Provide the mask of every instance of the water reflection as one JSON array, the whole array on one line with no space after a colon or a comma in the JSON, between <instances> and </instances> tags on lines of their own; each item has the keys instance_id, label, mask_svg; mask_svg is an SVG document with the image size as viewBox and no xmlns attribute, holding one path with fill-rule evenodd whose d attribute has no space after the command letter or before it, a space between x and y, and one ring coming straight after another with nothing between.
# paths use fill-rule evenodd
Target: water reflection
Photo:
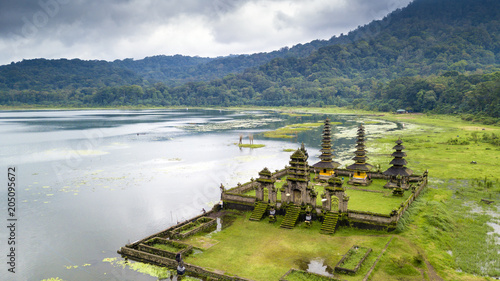
<instances>
[{"instance_id":1,"label":"water reflection","mask_svg":"<svg viewBox=\"0 0 500 281\"><path fill-rule=\"evenodd\" d=\"M333 268L326 264L325 260L321 258L316 258L312 259L300 259L296 261L297 266L298 264L299 269L305 271L325 276L332 277L334 272Z\"/></svg>"}]
</instances>

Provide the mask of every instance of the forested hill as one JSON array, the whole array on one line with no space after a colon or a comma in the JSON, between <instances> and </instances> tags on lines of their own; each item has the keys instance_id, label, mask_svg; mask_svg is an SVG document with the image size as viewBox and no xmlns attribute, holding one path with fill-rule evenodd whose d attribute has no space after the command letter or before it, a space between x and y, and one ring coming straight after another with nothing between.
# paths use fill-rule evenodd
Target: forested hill
<instances>
[{"instance_id":1,"label":"forested hill","mask_svg":"<svg viewBox=\"0 0 500 281\"><path fill-rule=\"evenodd\" d=\"M266 63L276 58L295 57L306 57L321 47L330 45L335 38L328 41L324 40L316 40L306 44L299 44L292 47L293 48L284 47L279 50L267 53L257 53L249 55L232 55L224 57L214 58L204 58L180 56L156 56L150 57L140 60L133 60L129 59L113 61L112 65L116 67L124 68L132 71L144 78L147 81L151 83L161 82L167 85L172 86L183 84L189 82L208 81L220 78L232 73L242 73L246 68L256 67Z\"/></svg>"},{"instance_id":2,"label":"forested hill","mask_svg":"<svg viewBox=\"0 0 500 281\"><path fill-rule=\"evenodd\" d=\"M384 81L400 77L420 75L425 76L442 73L446 71L471 72L479 70L490 70L498 67L500 60L500 1L486 0L417 0L401 12L393 14L376 25L361 28L365 36L354 43L324 47L307 58L301 59L290 58L286 59L277 59L259 68L259 72L272 81L282 81L291 77L311 82L317 80L321 83L331 83L331 79L373 79Z\"/></svg>"},{"instance_id":3,"label":"forested hill","mask_svg":"<svg viewBox=\"0 0 500 281\"><path fill-rule=\"evenodd\" d=\"M196 105L200 106L213 105L219 106L238 105L333 105L387 111L403 108L420 112L433 110L437 112L481 114L500 118L500 75L495 72L500 70L500 0L415 0L406 8L393 12L382 20L373 22L345 35L325 41L317 41L270 53L214 59L177 57L178 65L161 63L171 57L153 57L138 61L116 61L105 66L103 62L98 62L105 71L99 72L89 67L97 76L91 79L91 75L81 79L68 69L68 76L57 76L63 80L70 77L80 82L62 84L54 88L55 82L41 82L36 85L45 88L23 87L21 82L12 86L13 81L24 81L6 78L5 73L17 66L15 75L26 75L21 66L26 62L0 67L0 104L44 103L49 104L55 102L73 105ZM26 78L35 83L37 77L49 75L41 68L38 73L32 68ZM240 72L220 79L205 81L229 72ZM481 101L482 106L478 106L474 99ZM195 82L178 84L190 80ZM170 82L155 83L159 80Z\"/></svg>"},{"instance_id":4,"label":"forested hill","mask_svg":"<svg viewBox=\"0 0 500 281\"><path fill-rule=\"evenodd\" d=\"M306 44L299 44L291 48L285 47L269 53L259 53L248 55L232 55L225 57L214 58L200 57L193 57L178 55L171 56L159 55L137 60L130 59L116 60L112 62L100 61L85 61L78 59L56 59L52 60L42 59L25 60L0 67L0 90L14 89L19 90L54 90L66 88L73 89L85 87L95 87L129 85L131 84L148 85L161 82L169 86L179 85L189 82L208 81L220 78L232 73L240 73L248 68L260 66L276 58L295 57L305 57L321 47L330 45L335 41L342 42L334 37L329 40L316 40Z\"/></svg>"},{"instance_id":5,"label":"forested hill","mask_svg":"<svg viewBox=\"0 0 500 281\"><path fill-rule=\"evenodd\" d=\"M246 70L243 74L230 76L208 83L193 83L175 88L170 91L181 103L202 105L219 104L225 105L246 104L269 105L334 105L385 111L391 111L401 108L421 112L432 110L445 113L472 113L500 117L500 77L497 73L492 75L484 74L500 70L500 1L486 0L416 0L406 8L383 19L362 27L342 38L343 43L324 47L304 58L279 58L257 68ZM481 101L482 106L473 100Z\"/></svg>"}]
</instances>

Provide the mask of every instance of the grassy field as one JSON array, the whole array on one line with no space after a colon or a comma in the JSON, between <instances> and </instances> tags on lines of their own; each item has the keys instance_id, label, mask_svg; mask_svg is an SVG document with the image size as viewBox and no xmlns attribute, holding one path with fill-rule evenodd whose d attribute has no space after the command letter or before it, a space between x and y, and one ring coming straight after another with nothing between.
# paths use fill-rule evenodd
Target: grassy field
<instances>
[{"instance_id":1,"label":"grassy field","mask_svg":"<svg viewBox=\"0 0 500 281\"><path fill-rule=\"evenodd\" d=\"M381 214L390 214L393 209L398 209L403 202L407 199L411 192L405 192L405 197L393 196L389 190L388 190L386 194L382 193L377 193L355 190L347 190L346 195L350 197L348 205L349 210L366 211Z\"/></svg>"},{"instance_id":2,"label":"grassy field","mask_svg":"<svg viewBox=\"0 0 500 281\"><path fill-rule=\"evenodd\" d=\"M181 249L178 248L170 245L169 244L165 244L155 243L157 244L153 244L152 247L167 251L174 253L176 253L180 251Z\"/></svg>"},{"instance_id":3,"label":"grassy field","mask_svg":"<svg viewBox=\"0 0 500 281\"><path fill-rule=\"evenodd\" d=\"M354 244L371 248L380 253L390 238L389 234L380 232L356 231L339 232L334 236L320 235L320 222L314 222L310 229L301 224L290 230L279 228L282 219L279 215L277 223L271 224L266 221L255 222L247 220L251 213L242 213L231 225L223 231L211 234L209 238L212 242L210 247L204 247L203 252L189 256L185 261L212 269L217 269L231 274L249 278L255 280L277 280L291 268L299 268L304 264L313 259L320 259L333 267ZM355 276L342 278L349 280L358 280L357 276L361 276L367 273L374 259L368 259L367 263L361 268L360 273ZM196 235L185 241L197 246L200 240L206 242L207 238L201 235Z\"/></svg>"}]
</instances>

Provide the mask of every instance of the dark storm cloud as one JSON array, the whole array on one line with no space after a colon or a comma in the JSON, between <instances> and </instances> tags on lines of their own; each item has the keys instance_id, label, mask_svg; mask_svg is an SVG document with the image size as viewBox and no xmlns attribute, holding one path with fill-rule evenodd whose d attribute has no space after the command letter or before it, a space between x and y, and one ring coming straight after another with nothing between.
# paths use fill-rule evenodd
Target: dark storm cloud
<instances>
[{"instance_id":1,"label":"dark storm cloud","mask_svg":"<svg viewBox=\"0 0 500 281\"><path fill-rule=\"evenodd\" d=\"M2 1L0 5L0 64L25 58L44 57L52 58L69 57L77 57L85 59L111 59L128 57L141 58L148 55L165 54L181 54L210 56L267 51L316 39L327 39L334 35L351 30L376 18L380 18L397 8L406 6L411 0L296 0L171 0L167 1L155 0L114 0L106 1L88 0L40 0L36 1L19 0L15 1Z\"/></svg>"}]
</instances>

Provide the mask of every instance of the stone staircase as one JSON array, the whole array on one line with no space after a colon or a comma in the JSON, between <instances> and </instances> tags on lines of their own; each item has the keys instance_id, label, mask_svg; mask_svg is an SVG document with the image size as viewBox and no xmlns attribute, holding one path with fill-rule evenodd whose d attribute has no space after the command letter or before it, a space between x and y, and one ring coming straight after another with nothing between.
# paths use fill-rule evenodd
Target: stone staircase
<instances>
[{"instance_id":1,"label":"stone staircase","mask_svg":"<svg viewBox=\"0 0 500 281\"><path fill-rule=\"evenodd\" d=\"M280 226L282 228L292 229L295 225L299 216L300 212L300 207L298 206L292 205L287 208L285 217L282 222Z\"/></svg>"},{"instance_id":2,"label":"stone staircase","mask_svg":"<svg viewBox=\"0 0 500 281\"><path fill-rule=\"evenodd\" d=\"M267 210L268 204L263 202L257 202L251 215L249 219L250 220L256 221L260 221Z\"/></svg>"},{"instance_id":3,"label":"stone staircase","mask_svg":"<svg viewBox=\"0 0 500 281\"><path fill-rule=\"evenodd\" d=\"M338 213L332 212L328 212L325 216L323 223L321 227L321 233L326 234L334 234L337 226L338 220Z\"/></svg>"}]
</instances>

